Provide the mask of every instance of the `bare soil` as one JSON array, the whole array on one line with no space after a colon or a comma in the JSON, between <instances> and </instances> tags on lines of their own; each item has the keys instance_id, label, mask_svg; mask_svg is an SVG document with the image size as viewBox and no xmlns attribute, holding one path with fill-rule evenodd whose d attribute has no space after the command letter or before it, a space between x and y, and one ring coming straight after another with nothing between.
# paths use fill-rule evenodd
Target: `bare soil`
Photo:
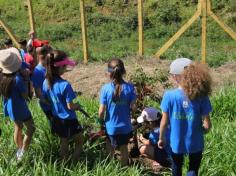
<instances>
[{"instance_id":1,"label":"bare soil","mask_svg":"<svg viewBox=\"0 0 236 176\"><path fill-rule=\"evenodd\" d=\"M109 81L107 77L106 78L106 73L107 63L97 62L95 63L90 63L86 65L80 64L71 71L65 74L64 78L71 82L73 87L76 91L81 92L83 96L92 97L98 97L100 89L103 84ZM126 78L128 79L130 74L134 73L136 67L142 67L146 74L151 75L154 73L155 69L162 69L167 71L169 67L171 61L163 60L158 60L155 58L151 58L139 59L132 57L124 59L125 65L127 72ZM213 85L214 90L218 89L226 85L231 85L236 83L236 62L231 62L223 65L217 68L211 68L211 72L213 79ZM165 91L159 84L155 89L161 92Z\"/></svg>"}]
</instances>

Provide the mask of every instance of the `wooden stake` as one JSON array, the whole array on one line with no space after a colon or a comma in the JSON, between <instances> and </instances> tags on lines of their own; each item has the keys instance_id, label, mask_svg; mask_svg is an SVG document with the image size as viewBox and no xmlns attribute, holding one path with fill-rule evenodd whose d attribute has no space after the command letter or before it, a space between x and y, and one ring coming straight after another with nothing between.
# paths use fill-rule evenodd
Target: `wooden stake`
<instances>
[{"instance_id":1,"label":"wooden stake","mask_svg":"<svg viewBox=\"0 0 236 176\"><path fill-rule=\"evenodd\" d=\"M212 12L211 11L210 15L218 24L223 30L227 33L236 41L236 33L227 25L218 17Z\"/></svg>"},{"instance_id":2,"label":"wooden stake","mask_svg":"<svg viewBox=\"0 0 236 176\"><path fill-rule=\"evenodd\" d=\"M20 43L19 45L18 41L16 37L11 30L7 25L1 18L0 21L0 27L1 25L11 39L17 48L20 48Z\"/></svg>"},{"instance_id":3,"label":"wooden stake","mask_svg":"<svg viewBox=\"0 0 236 176\"><path fill-rule=\"evenodd\" d=\"M202 53L201 51L202 59L202 63L206 63L206 46L207 30L207 5L206 0L202 0Z\"/></svg>"},{"instance_id":4,"label":"wooden stake","mask_svg":"<svg viewBox=\"0 0 236 176\"><path fill-rule=\"evenodd\" d=\"M158 58L176 41L192 24L201 14L202 13L202 56L202 62L206 63L206 46L207 28L207 16L211 16L224 30L225 31L236 41L236 33L227 25L218 17L211 11L211 1L209 0L198 0L198 4L197 11L193 17L185 24L182 27L169 41L164 44L160 50L156 53L156 57Z\"/></svg>"},{"instance_id":5,"label":"wooden stake","mask_svg":"<svg viewBox=\"0 0 236 176\"><path fill-rule=\"evenodd\" d=\"M138 0L138 23L139 27L138 25L139 33L139 55L142 56L143 56L144 52L144 46L143 41L144 43L143 28L143 4L142 0Z\"/></svg>"},{"instance_id":6,"label":"wooden stake","mask_svg":"<svg viewBox=\"0 0 236 176\"><path fill-rule=\"evenodd\" d=\"M198 10L191 18L188 22L184 24L178 32L164 44L160 50L156 53L156 56L159 60L160 58L160 57L174 42L185 32L200 15L200 13Z\"/></svg>"},{"instance_id":7,"label":"wooden stake","mask_svg":"<svg viewBox=\"0 0 236 176\"><path fill-rule=\"evenodd\" d=\"M33 10L32 1L33 0L27 0L28 4L28 11L29 15L30 27L31 31L34 31L34 35L36 35L35 23Z\"/></svg>"},{"instance_id":8,"label":"wooden stake","mask_svg":"<svg viewBox=\"0 0 236 176\"><path fill-rule=\"evenodd\" d=\"M84 0L80 0L80 4L81 20L82 35L83 45L83 49L84 59L84 63L87 64L88 62L88 49L87 34L86 20L85 17L84 4Z\"/></svg>"}]
</instances>

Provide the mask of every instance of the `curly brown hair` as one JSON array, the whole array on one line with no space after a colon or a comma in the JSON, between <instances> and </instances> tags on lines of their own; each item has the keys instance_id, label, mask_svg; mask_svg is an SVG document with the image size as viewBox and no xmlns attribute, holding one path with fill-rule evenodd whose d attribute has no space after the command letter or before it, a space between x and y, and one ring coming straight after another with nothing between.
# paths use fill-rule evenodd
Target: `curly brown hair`
<instances>
[{"instance_id":1,"label":"curly brown hair","mask_svg":"<svg viewBox=\"0 0 236 176\"><path fill-rule=\"evenodd\" d=\"M187 67L183 72L181 76L182 76L182 78L180 84L183 89L184 89L185 93L188 97L190 100L194 100L203 96L207 96L211 94L212 90L212 80L211 76L209 72L209 69L207 65L196 62Z\"/></svg>"}]
</instances>

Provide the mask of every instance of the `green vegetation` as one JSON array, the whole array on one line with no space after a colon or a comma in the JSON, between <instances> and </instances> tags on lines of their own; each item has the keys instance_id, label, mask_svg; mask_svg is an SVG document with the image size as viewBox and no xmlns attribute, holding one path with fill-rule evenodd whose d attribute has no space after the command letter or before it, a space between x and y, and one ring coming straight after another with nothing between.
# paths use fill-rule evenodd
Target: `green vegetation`
<instances>
[{"instance_id":1,"label":"green vegetation","mask_svg":"<svg viewBox=\"0 0 236 176\"><path fill-rule=\"evenodd\" d=\"M137 38L137 8L132 1L125 7L122 1L118 1L106 0L103 6L97 6L94 0L86 0L86 6L88 29L90 59L95 61L102 60L106 60L112 57L124 57L137 54L138 47ZM49 39L54 47L66 50L74 57L82 61L82 47L80 21L79 1L75 0L66 0L62 1L54 0L33 0L37 31L38 37L42 39ZM156 52L179 28L183 24L193 15L196 8L196 2L191 0L183 1L172 0L166 1L160 1L150 0L144 2L145 56L154 55ZM208 22L208 62L213 66L217 66L230 60L235 60L236 56L236 44L218 25L209 18ZM172 59L181 56L197 59L201 58L201 21L199 18L196 23L176 42L163 56L163 58ZM0 0L0 12L1 18L5 20L19 38L26 38L29 30L28 13L22 0ZM214 11L219 16L236 31L236 19L235 12L236 6L234 0L214 0L212 5ZM0 28L0 38L6 38L4 31Z\"/></svg>"},{"instance_id":2,"label":"green vegetation","mask_svg":"<svg viewBox=\"0 0 236 176\"><path fill-rule=\"evenodd\" d=\"M84 175L88 176L117 175L152 175L141 165L134 165L128 168L121 168L118 162L109 160L104 154L103 142L99 140L93 143L86 141L84 145L84 152L79 163L74 165L69 162L65 162L58 160L58 155L57 150L58 144L58 140L55 136L51 135L48 123L40 108L35 100L30 103L30 108L34 118L37 129L32 143L22 162L17 162L15 158L16 149L13 140L13 125L8 118L1 118L0 123L3 133L0 139L0 175L8 176L15 175ZM116 0L113 5L111 0L107 0L103 6L96 6L95 0L86 0L86 9L87 15L90 58L94 61L103 61L113 57L124 57L132 55L136 55L138 46L137 35L137 7L130 0L130 4L125 7L121 1ZM213 93L211 98L213 107L212 117L213 127L210 133L206 135L206 145L200 171L200 175L214 176L236 176L236 155L235 151L236 141L236 136L235 132L236 124L236 101L236 89L234 84L230 87L223 88ZM79 0L33 0L37 30L37 34L40 39L49 39L54 47L65 50L72 56L82 61L82 47L80 23ZM180 1L174 0L164 1L149 0L144 3L145 56L153 55L179 28L184 23L191 17L196 9L196 2L192 0ZM236 58L236 43L226 34L210 18L208 21L208 63L212 66L217 66ZM22 0L0 0L0 16L13 30L16 35L20 38L26 38L29 30L27 11ZM201 52L201 21L199 18L196 23L164 54L163 58L172 59L181 56L199 59ZM236 31L236 18L235 14L236 6L235 0L213 0L213 11L221 17ZM95 131L96 127L95 117L97 116L98 104L97 100L84 97L77 98L92 117L88 120L79 113L78 114L79 119L85 127L85 137L87 134L88 126L93 126ZM165 88L169 86L164 72L157 70L153 77L148 76L141 70L137 70L137 74L132 77L132 81L136 83L142 80L151 85L160 81ZM151 96L144 98L144 105L159 107L158 97ZM0 27L0 40L6 37L5 32ZM171 175L168 172L161 175ZM0 114L2 117L2 109Z\"/></svg>"},{"instance_id":3,"label":"green vegetation","mask_svg":"<svg viewBox=\"0 0 236 176\"><path fill-rule=\"evenodd\" d=\"M104 150L102 147L102 141L92 143L88 141L84 144L84 152L80 162L76 165L60 161L58 161L58 155L57 151L58 143L57 137L51 136L48 123L46 119L35 101L33 101L30 106L37 128L32 145L26 155L22 162L17 163L15 159L15 146L13 142L13 126L12 122L9 122L8 118L4 119L1 118L1 122L0 122L3 133L0 144L0 175L10 176L11 175L73 175L95 175L99 176L106 175L131 175L135 176L140 175L152 175L143 166L137 165L127 168L120 168L118 162L108 160L104 154ZM235 135L236 121L235 119L236 115L235 107L236 91L235 87L231 87L222 89L214 94L211 98L214 110L212 116L213 127L210 133L206 135L206 145L203 159L200 171L200 175L215 176L234 176L236 172L236 155L235 151L236 141L236 133ZM79 97L80 102L91 115L92 119L87 119L79 114L78 115L81 122L84 126L91 125L96 128L95 117L97 113L98 103L96 99L88 99L83 97ZM163 175L169 175L169 173L163 173Z\"/></svg>"}]
</instances>

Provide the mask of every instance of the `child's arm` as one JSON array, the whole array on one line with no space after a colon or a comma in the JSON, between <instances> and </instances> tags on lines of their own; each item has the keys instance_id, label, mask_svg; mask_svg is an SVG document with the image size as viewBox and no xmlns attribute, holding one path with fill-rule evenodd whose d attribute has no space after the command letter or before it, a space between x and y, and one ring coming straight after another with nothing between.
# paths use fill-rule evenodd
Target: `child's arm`
<instances>
[{"instance_id":1,"label":"child's arm","mask_svg":"<svg viewBox=\"0 0 236 176\"><path fill-rule=\"evenodd\" d=\"M37 98L41 98L42 97L42 93L41 88L35 88L34 91L35 89L35 93Z\"/></svg>"},{"instance_id":2,"label":"child's arm","mask_svg":"<svg viewBox=\"0 0 236 176\"><path fill-rule=\"evenodd\" d=\"M145 145L151 145L151 141L147 139L146 139L141 135L139 136L138 137L139 141L143 143Z\"/></svg>"},{"instance_id":3,"label":"child's arm","mask_svg":"<svg viewBox=\"0 0 236 176\"><path fill-rule=\"evenodd\" d=\"M158 147L162 149L163 147L164 149L165 143L165 132L168 125L168 114L165 112L163 112L160 126L160 134L158 143Z\"/></svg>"},{"instance_id":4,"label":"child's arm","mask_svg":"<svg viewBox=\"0 0 236 176\"><path fill-rule=\"evenodd\" d=\"M69 110L72 110L79 111L85 115L85 116L89 118L90 117L88 113L82 109L81 105L79 103L75 103L71 102L66 104L68 105L67 106Z\"/></svg>"},{"instance_id":5,"label":"child's arm","mask_svg":"<svg viewBox=\"0 0 236 176\"><path fill-rule=\"evenodd\" d=\"M99 108L98 117L99 115L98 123L100 124L101 130L104 130L104 118L106 109L106 105L101 104Z\"/></svg>"},{"instance_id":6,"label":"child's arm","mask_svg":"<svg viewBox=\"0 0 236 176\"><path fill-rule=\"evenodd\" d=\"M105 112L106 110L106 106L102 104L101 104L99 108L99 113L98 111L99 119L103 121L104 119Z\"/></svg>"},{"instance_id":7,"label":"child's arm","mask_svg":"<svg viewBox=\"0 0 236 176\"><path fill-rule=\"evenodd\" d=\"M207 116L203 116L203 127L205 133L206 131L206 133L210 131L208 130L210 130L212 126L211 122L210 117L209 115L205 115Z\"/></svg>"}]
</instances>

